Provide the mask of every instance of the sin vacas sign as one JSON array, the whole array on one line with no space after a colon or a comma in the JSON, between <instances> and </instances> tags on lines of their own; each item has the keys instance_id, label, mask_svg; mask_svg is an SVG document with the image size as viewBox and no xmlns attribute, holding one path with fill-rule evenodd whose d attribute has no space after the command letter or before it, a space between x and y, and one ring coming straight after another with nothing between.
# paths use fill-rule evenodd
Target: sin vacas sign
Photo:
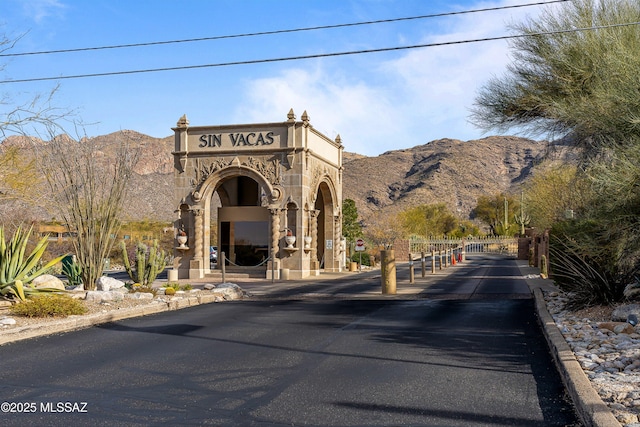
<instances>
[{"instance_id":1,"label":"sin vacas sign","mask_svg":"<svg viewBox=\"0 0 640 427\"><path fill-rule=\"evenodd\" d=\"M254 147L259 146L267 146L273 144L276 137L272 131L266 132L231 133L225 134L204 134L199 137L199 148L215 148L224 146L231 147L237 147L250 146Z\"/></svg>"}]
</instances>

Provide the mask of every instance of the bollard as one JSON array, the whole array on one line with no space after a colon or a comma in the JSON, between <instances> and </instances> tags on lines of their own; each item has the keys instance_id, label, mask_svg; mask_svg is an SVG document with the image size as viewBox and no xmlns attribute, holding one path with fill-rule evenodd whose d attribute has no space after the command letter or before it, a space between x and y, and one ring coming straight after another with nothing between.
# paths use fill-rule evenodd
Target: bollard
<instances>
[{"instance_id":1,"label":"bollard","mask_svg":"<svg viewBox=\"0 0 640 427\"><path fill-rule=\"evenodd\" d=\"M421 253L421 274L423 278L426 276L426 266L425 253L423 250Z\"/></svg>"},{"instance_id":2,"label":"bollard","mask_svg":"<svg viewBox=\"0 0 640 427\"><path fill-rule=\"evenodd\" d=\"M442 270L443 268L443 262L442 257L443 257L441 248L439 251L439 269Z\"/></svg>"},{"instance_id":3,"label":"bollard","mask_svg":"<svg viewBox=\"0 0 640 427\"><path fill-rule=\"evenodd\" d=\"M435 272L435 266L436 262L435 255L435 250L432 249L431 254L431 273L434 274Z\"/></svg>"},{"instance_id":4,"label":"bollard","mask_svg":"<svg viewBox=\"0 0 640 427\"><path fill-rule=\"evenodd\" d=\"M394 250L391 249L387 250L383 250L380 252L381 256L381 280L382 294L396 294L396 279L395 256Z\"/></svg>"},{"instance_id":5,"label":"bollard","mask_svg":"<svg viewBox=\"0 0 640 427\"><path fill-rule=\"evenodd\" d=\"M409 258L409 278L410 284L414 284L415 283L414 268L413 266L414 264L412 255L410 253Z\"/></svg>"},{"instance_id":6,"label":"bollard","mask_svg":"<svg viewBox=\"0 0 640 427\"><path fill-rule=\"evenodd\" d=\"M222 283L226 283L225 275L226 271L225 267L226 263L225 253L223 250L220 254L221 263Z\"/></svg>"}]
</instances>

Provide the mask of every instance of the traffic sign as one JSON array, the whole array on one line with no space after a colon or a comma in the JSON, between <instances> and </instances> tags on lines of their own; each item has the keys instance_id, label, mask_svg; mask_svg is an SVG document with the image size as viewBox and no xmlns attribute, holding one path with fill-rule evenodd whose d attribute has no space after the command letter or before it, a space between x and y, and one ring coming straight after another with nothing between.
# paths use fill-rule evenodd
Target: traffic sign
<instances>
[{"instance_id":1,"label":"traffic sign","mask_svg":"<svg viewBox=\"0 0 640 427\"><path fill-rule=\"evenodd\" d=\"M365 243L363 239L357 239L356 242L355 251L361 252L359 251L365 251Z\"/></svg>"}]
</instances>

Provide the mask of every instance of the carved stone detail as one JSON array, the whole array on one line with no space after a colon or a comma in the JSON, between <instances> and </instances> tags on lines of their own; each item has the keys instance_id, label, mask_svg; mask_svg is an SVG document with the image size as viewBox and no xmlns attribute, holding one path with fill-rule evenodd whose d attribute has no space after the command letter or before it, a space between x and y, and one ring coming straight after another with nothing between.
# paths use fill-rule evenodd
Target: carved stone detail
<instances>
[{"instance_id":1,"label":"carved stone detail","mask_svg":"<svg viewBox=\"0 0 640 427\"><path fill-rule=\"evenodd\" d=\"M282 184L283 180L280 168L280 161L276 159L265 162L253 157L249 157L247 161L240 162L237 157L229 161L222 158L203 163L200 159L195 159L194 176L191 181L191 186L198 190L210 175L233 164L234 163L249 167L262 175L273 185L278 185Z\"/></svg>"}]
</instances>

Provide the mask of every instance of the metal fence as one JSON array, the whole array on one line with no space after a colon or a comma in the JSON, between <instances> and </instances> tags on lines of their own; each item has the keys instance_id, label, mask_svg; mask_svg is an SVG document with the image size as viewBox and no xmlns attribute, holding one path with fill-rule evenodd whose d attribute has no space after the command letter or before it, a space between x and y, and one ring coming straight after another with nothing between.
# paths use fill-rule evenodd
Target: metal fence
<instances>
[{"instance_id":1,"label":"metal fence","mask_svg":"<svg viewBox=\"0 0 640 427\"><path fill-rule=\"evenodd\" d=\"M461 248L464 247L465 254L486 253L490 253L512 255L517 255L518 251L518 239L511 237L468 237L463 239L435 238L410 238L409 243L410 253L416 253L436 251Z\"/></svg>"}]
</instances>

